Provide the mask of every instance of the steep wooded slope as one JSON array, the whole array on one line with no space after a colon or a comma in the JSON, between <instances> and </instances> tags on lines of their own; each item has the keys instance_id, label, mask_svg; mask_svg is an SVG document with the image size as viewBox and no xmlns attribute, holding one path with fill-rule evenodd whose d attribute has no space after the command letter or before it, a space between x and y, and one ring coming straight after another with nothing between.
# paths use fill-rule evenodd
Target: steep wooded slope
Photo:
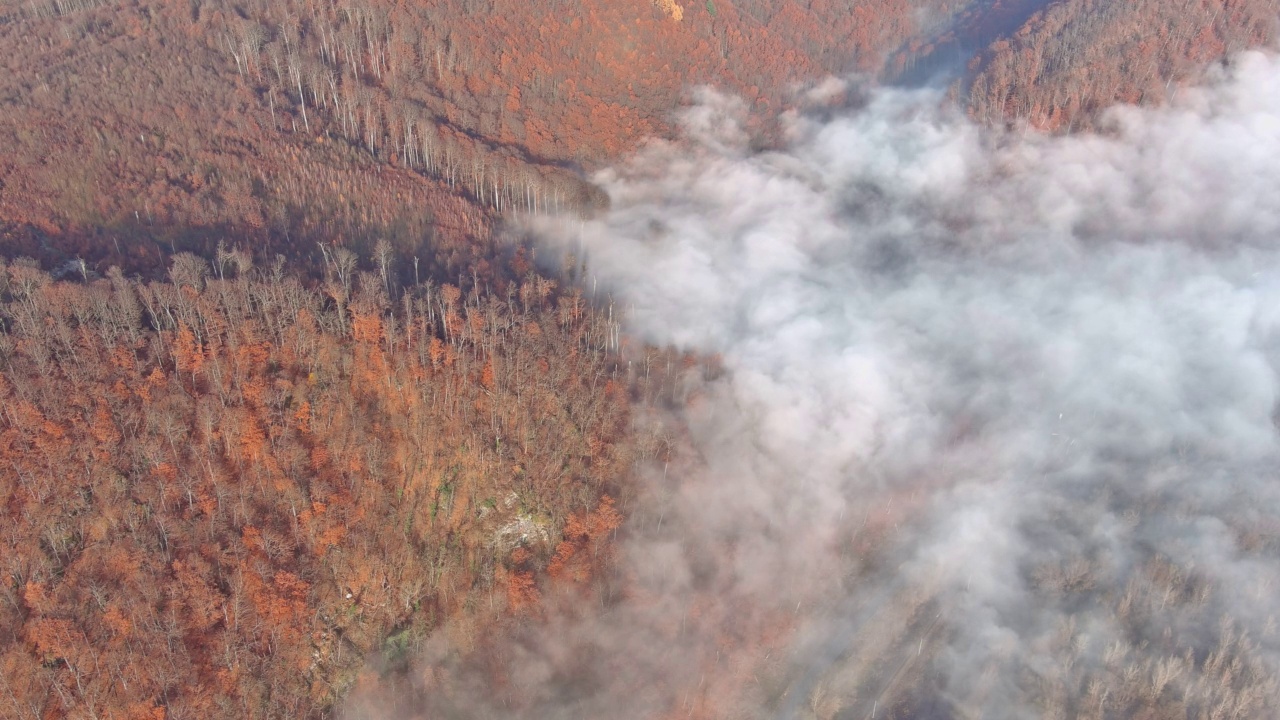
<instances>
[{"instance_id":1,"label":"steep wooded slope","mask_svg":"<svg viewBox=\"0 0 1280 720\"><path fill-rule=\"evenodd\" d=\"M399 289L386 275L354 272L351 255L334 251L324 293L309 291L277 269L253 270L245 253L226 253L212 268L192 255L176 257L169 282L134 283L117 274L87 283L55 282L28 261L0 266L0 545L0 717L316 717L340 700L372 654L394 665L446 617L487 625L538 597L533 573L546 566L568 521L613 529L618 518L604 494L642 453L628 424L629 388L607 354L614 327L579 294L531 273L491 295L426 284Z\"/></svg>"},{"instance_id":2,"label":"steep wooded slope","mask_svg":"<svg viewBox=\"0 0 1280 720\"><path fill-rule=\"evenodd\" d=\"M627 424L629 397L651 394L621 372L608 350L616 329L580 295L559 290L521 264L508 271L493 232L507 210L594 210L607 201L582 176L669 128L670 114L691 86L710 82L749 99L763 133L798 85L832 72L901 73L942 41L956 12L983 38L994 10L1013 28L1028 4L921 0L751 0L704 2L625 0L346 2L22 0L0 9L0 254L34 256L69 279L59 283L25 260L0 267L0 439L5 581L0 614L0 693L19 716L305 717L328 714L371 654L394 664L446 616L493 628L502 614L532 605L555 557L599 546L619 518L603 493L624 489L632 459L657 452ZM1027 119L1047 127L1079 127L1114 100L1150 101L1225 52L1273 39L1275 4L1267 0L1108 3L1063 0L987 51L974 67L971 106L987 122ZM182 249L217 261L211 269Z\"/></svg>"},{"instance_id":3,"label":"steep wooded slope","mask_svg":"<svg viewBox=\"0 0 1280 720\"><path fill-rule=\"evenodd\" d=\"M0 214L10 255L26 252L53 266L77 254L104 270L111 263L130 271L164 267L159 255L185 248L209 254L218 239L227 235L294 256L313 256L316 242L338 241L365 248L384 237L445 273L467 272L486 254L492 210L599 206L601 199L577 172L615 159L643 138L666 133L671 113L691 86L708 82L741 93L769 118L789 100L797 84L852 68L875 71L908 37L925 31L918 17L946 17L949 0L777 2L663 4L640 0L419 2L166 2L123 0L111 3L14 3L0 25L5 71L0 77Z\"/></svg>"},{"instance_id":4,"label":"steep wooded slope","mask_svg":"<svg viewBox=\"0 0 1280 720\"><path fill-rule=\"evenodd\" d=\"M1176 90L1177 84L1195 77L1207 64L1244 49L1272 44L1280 27L1280 3L1275 0L1134 0L1126 3L1093 0L1059 0L1031 18L1009 38L998 40L974 60L975 73L968 92L972 115L986 123L1020 119L1050 130L1090 127L1100 111L1116 103L1160 103Z\"/></svg>"}]
</instances>

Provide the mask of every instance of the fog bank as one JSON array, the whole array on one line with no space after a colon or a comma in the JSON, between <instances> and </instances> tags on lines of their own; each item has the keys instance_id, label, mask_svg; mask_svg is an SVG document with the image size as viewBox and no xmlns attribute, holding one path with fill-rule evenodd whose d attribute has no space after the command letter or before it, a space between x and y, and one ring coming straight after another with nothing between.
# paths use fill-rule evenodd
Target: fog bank
<instances>
[{"instance_id":1,"label":"fog bank","mask_svg":"<svg viewBox=\"0 0 1280 720\"><path fill-rule=\"evenodd\" d=\"M1104 134L1060 137L977 128L930 91L841 89L862 99L857 108L798 113L787 119L788 149L761 153L750 150L741 102L706 90L684 114L682 140L651 143L626 163L597 177L612 199L610 212L585 224L533 221L543 252L575 253L600 297L613 297L634 339L718 357L725 373L699 383L668 413L687 441L668 468L643 468L645 487L622 541L629 589L599 612L558 612L505 651L506 689L486 697L480 677L427 671L442 688L433 701L465 717L872 717L963 718L1118 717L1269 717L1276 713L1280 560L1280 450L1275 422L1280 351L1280 62L1259 53L1240 56L1205 88L1181 91L1170 108L1113 110Z\"/></svg>"}]
</instances>

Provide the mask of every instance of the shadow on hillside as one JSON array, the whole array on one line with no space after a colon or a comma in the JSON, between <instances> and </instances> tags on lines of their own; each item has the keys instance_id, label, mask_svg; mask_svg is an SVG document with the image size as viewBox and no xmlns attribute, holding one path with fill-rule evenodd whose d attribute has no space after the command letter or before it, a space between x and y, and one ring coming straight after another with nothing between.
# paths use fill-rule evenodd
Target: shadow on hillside
<instances>
[{"instance_id":1,"label":"shadow on hillside","mask_svg":"<svg viewBox=\"0 0 1280 720\"><path fill-rule=\"evenodd\" d=\"M171 256L178 253L192 253L212 261L221 242L228 249L249 249L258 265L269 266L282 257L291 275L314 281L324 276L322 245L347 247L367 263L381 239L390 241L403 282L432 279L443 282L456 282L462 272L470 277L477 266L482 276L497 251L491 232L462 233L441 231L429 218L399 219L390 223L352 223L332 217L317 216L313 210L299 208L285 212L286 217L275 227L256 227L245 224L222 223L201 225L141 221L110 225L97 225L50 230L28 223L0 223L0 258L30 257L56 278L102 277L111 266L119 266L126 276L156 281L167 276Z\"/></svg>"}]
</instances>

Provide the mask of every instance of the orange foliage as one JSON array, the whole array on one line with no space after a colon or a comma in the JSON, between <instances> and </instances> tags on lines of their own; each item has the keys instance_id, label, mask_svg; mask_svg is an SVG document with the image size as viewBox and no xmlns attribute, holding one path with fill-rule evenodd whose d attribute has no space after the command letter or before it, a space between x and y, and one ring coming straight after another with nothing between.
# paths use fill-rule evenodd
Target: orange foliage
<instances>
[{"instance_id":1,"label":"orange foliage","mask_svg":"<svg viewBox=\"0 0 1280 720\"><path fill-rule=\"evenodd\" d=\"M203 352L192 330L187 325L181 324L173 341L173 351L176 369L194 375L202 370L204 362Z\"/></svg>"},{"instance_id":2,"label":"orange foliage","mask_svg":"<svg viewBox=\"0 0 1280 720\"><path fill-rule=\"evenodd\" d=\"M556 578L582 582L591 576L594 570L607 559L608 555L605 551L610 535L621 525L623 518L617 510L611 497L603 495L596 509L584 516L572 514L566 519L563 532L564 540L557 545L556 550L547 567L548 574Z\"/></svg>"},{"instance_id":3,"label":"orange foliage","mask_svg":"<svg viewBox=\"0 0 1280 720\"><path fill-rule=\"evenodd\" d=\"M529 610L539 602L538 575L554 549L533 540L512 554L513 570L482 575L475 565L520 512L535 513L549 537L561 534L553 518L573 517L570 538L588 559L620 520L609 499L595 502L604 483L617 481L617 469L600 459L618 457L629 426L626 391L596 392L594 378L615 378L617 362L595 348L608 320L587 308L565 323L554 291L508 307L500 294L425 285L400 289L401 301L378 305L368 286L387 292L381 278L354 283L355 301L340 307L293 279L254 272L235 278L208 277L175 293L172 284L131 282L46 283L29 297L7 294L14 278L35 277L29 265L0 263L0 320L14 342L0 373L0 456L13 471L0 474L0 511L5 557L21 592L16 603L0 604L0 662L18 701L39 716L97 716L320 717L340 699L335 691L393 628L431 629L447 618L490 606L478 599L505 594L509 611ZM140 315L77 315L75 309L91 293L105 293L108 309L170 302L150 327ZM73 353L45 328L62 324L79 339ZM516 331L486 318L509 317ZM498 500L516 494L525 509ZM351 308L346 331L338 314Z\"/></svg>"},{"instance_id":4,"label":"orange foliage","mask_svg":"<svg viewBox=\"0 0 1280 720\"><path fill-rule=\"evenodd\" d=\"M1071 0L1053 3L1030 19L1010 37L993 44L972 62L974 74L969 84L970 114L987 122L1025 121L1048 130L1091 127L1098 113L1116 103L1164 102L1179 82L1191 78L1209 61L1244 48L1269 44L1277 38L1276 5L1270 0L1193 0L1183 3L1154 0L1102 3L1091 0Z\"/></svg>"},{"instance_id":5,"label":"orange foliage","mask_svg":"<svg viewBox=\"0 0 1280 720\"><path fill-rule=\"evenodd\" d=\"M506 592L508 607L514 611L519 611L537 604L540 596L532 573L525 571L508 573Z\"/></svg>"}]
</instances>

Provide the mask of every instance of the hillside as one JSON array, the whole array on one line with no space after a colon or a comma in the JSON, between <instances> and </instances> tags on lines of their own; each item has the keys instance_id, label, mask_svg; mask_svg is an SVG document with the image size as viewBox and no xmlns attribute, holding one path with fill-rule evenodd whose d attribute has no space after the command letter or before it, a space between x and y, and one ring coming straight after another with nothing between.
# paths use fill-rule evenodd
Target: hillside
<instances>
[{"instance_id":1,"label":"hillside","mask_svg":"<svg viewBox=\"0 0 1280 720\"><path fill-rule=\"evenodd\" d=\"M663 412L697 399L700 371L715 375L716 361L623 338L619 309L587 287L580 258L552 267L512 235L514 214L600 216L611 203L590 173L614 165L651 139L674 137L677 112L703 84L743 97L752 148L779 146L779 119L811 85L832 74L908 84L955 77L953 97L984 125L1027 124L1065 133L1087 128L1114 102L1159 104L1231 51L1275 42L1280 0L611 0L8 0L0 4L0 526L0 717L329 718L353 691L403 681L408 693L429 693L404 674L425 638L447 626L462 650L499 645L513 627L536 623L540 599L616 571L611 546L633 507L640 464L666 462L687 431ZM777 648L794 628L786 612L770 609L754 618ZM719 687L735 699L756 666L744 664ZM754 647L755 636L724 639L726 653ZM488 683L487 656L464 659Z\"/></svg>"},{"instance_id":2,"label":"hillside","mask_svg":"<svg viewBox=\"0 0 1280 720\"><path fill-rule=\"evenodd\" d=\"M218 238L229 235L264 252L315 258L315 243L336 241L368 248L380 237L445 273L468 272L485 252L494 210L597 206L601 201L576 171L601 166L647 137L667 133L670 113L693 85L709 83L745 94L767 119L785 105L797 83L853 68L874 71L905 38L924 31L913 19L946 3L793 3L710 3L682 8L632 0L539 3L493 2L391 4L332 2L171 3L125 0L113 3L16 3L0 26L0 45L6 48L0 98L6 153L0 172L0 214L9 254L32 254L51 264L80 255L102 272L112 263L130 272L157 268L164 251L187 249L209 255Z\"/></svg>"},{"instance_id":3,"label":"hillside","mask_svg":"<svg viewBox=\"0 0 1280 720\"><path fill-rule=\"evenodd\" d=\"M1116 103L1142 104L1163 103L1183 82L1194 79L1207 64L1244 49L1272 45L1280 32L1280 4L1272 0L1218 0L1103 2L1096 0L1059 0L1037 13L1007 38L997 40L971 61L973 75L967 92L972 116L986 123L1024 120L1040 128L1069 130L1091 127L1099 112Z\"/></svg>"},{"instance_id":4,"label":"hillside","mask_svg":"<svg viewBox=\"0 0 1280 720\"><path fill-rule=\"evenodd\" d=\"M7 255L33 255L52 268L78 255L102 272L113 263L128 272L156 272L163 255L185 249L209 256L217 240L229 236L272 254L317 260L316 243L339 241L367 251L381 237L448 277L485 260L495 210L596 208L604 201L580 176L632 150L643 138L669 134L671 114L694 85L709 84L741 94L753 105L762 142L798 87L833 72L921 78L977 51L963 92L975 117L991 122L1024 118L1047 128L1083 125L1110 103L1160 100L1205 63L1234 50L1269 43L1277 33L1275 0L1111 3L980 2L959 0L835 1L757 0L683 5L632 0L526 3L503 0L395 4L327 2L14 2L0 27L6 72L0 78L0 143L0 222Z\"/></svg>"},{"instance_id":5,"label":"hillside","mask_svg":"<svg viewBox=\"0 0 1280 720\"><path fill-rule=\"evenodd\" d=\"M472 615L480 625L537 597L530 570L545 566L574 516L617 526L606 493L645 452L628 428L629 388L607 353L612 325L577 293L531 274L492 295L427 284L400 289L384 275L353 272L351 254L335 251L323 292L307 291L279 268L255 269L244 252L228 252L212 266L190 255L176 256L170 282L133 283L117 273L88 283L57 282L22 260L0 268L0 315L7 329L0 343L0 457L6 579L0 611L0 685L7 717L314 717L340 700L372 653L384 652L388 663L445 618Z\"/></svg>"}]
</instances>

